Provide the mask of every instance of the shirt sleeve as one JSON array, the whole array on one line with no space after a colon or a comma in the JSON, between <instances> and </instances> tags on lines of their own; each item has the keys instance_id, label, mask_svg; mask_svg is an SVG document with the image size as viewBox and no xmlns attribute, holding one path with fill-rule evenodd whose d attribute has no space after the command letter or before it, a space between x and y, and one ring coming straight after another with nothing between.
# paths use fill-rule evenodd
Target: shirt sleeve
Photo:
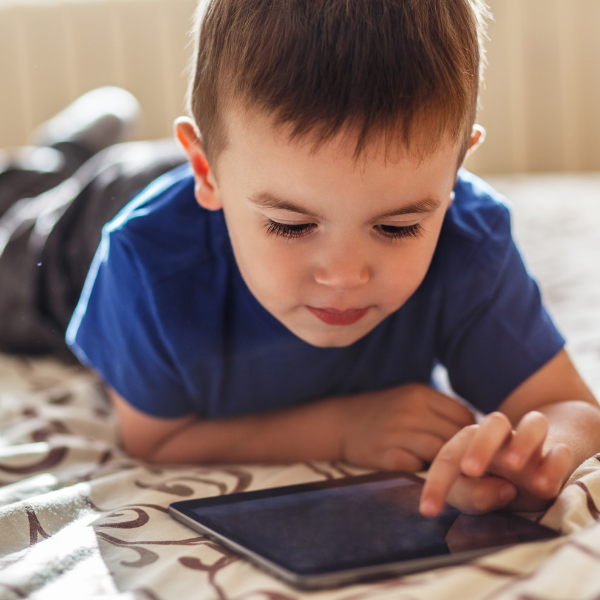
<instances>
[{"instance_id":1,"label":"shirt sleeve","mask_svg":"<svg viewBox=\"0 0 600 600\"><path fill-rule=\"evenodd\" d=\"M67 331L67 343L82 363L96 370L107 384L139 411L161 418L174 418L193 413L191 402L165 343L166 334L162 329L143 266L139 262L126 237L118 231L104 229L102 240L94 259L79 302Z\"/></svg>"},{"instance_id":2,"label":"shirt sleeve","mask_svg":"<svg viewBox=\"0 0 600 600\"><path fill-rule=\"evenodd\" d=\"M464 261L460 275L447 286L440 331L441 362L446 367L452 387L456 393L486 413L497 409L504 399L524 381L544 365L562 349L565 341L553 323L543 304L538 286L528 271L512 238L510 228L510 214L507 207L500 206L489 236L474 248L470 257Z\"/></svg>"}]
</instances>

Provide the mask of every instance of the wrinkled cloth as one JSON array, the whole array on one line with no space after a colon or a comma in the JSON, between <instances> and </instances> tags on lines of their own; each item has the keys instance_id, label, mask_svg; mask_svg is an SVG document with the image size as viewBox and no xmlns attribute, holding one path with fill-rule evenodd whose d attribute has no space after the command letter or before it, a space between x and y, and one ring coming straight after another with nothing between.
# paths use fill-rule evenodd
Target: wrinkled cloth
<instances>
[{"instance_id":1,"label":"wrinkled cloth","mask_svg":"<svg viewBox=\"0 0 600 600\"><path fill-rule=\"evenodd\" d=\"M64 334L78 300L88 271L101 237L101 228L138 192L157 177L184 162L184 154L172 140L162 140L151 142L132 142L113 145L90 157L68 145L61 146L62 163L49 172L8 165L0 175L0 351L31 355L52 355L67 361L76 361L64 342Z\"/></svg>"},{"instance_id":2,"label":"wrinkled cloth","mask_svg":"<svg viewBox=\"0 0 600 600\"><path fill-rule=\"evenodd\" d=\"M366 472L340 463L314 462L280 466L243 465L153 466L128 457L119 446L115 420L97 378L79 368L68 368L56 362L0 357L0 600L72 598L94 598L138 600L309 600L362 600L392 598L407 600L559 599L584 600L600 596L600 456L589 459L578 470L541 522L566 533L562 538L510 548L465 564L402 577L311 593L300 592L266 573L171 518L167 512L170 502L338 477Z\"/></svg>"}]
</instances>

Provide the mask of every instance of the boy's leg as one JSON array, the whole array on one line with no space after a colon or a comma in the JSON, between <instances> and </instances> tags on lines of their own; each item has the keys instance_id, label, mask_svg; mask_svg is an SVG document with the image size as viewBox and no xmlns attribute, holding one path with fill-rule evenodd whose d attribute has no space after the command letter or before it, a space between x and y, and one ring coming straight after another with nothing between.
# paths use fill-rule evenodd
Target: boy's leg
<instances>
[{"instance_id":1,"label":"boy's leg","mask_svg":"<svg viewBox=\"0 0 600 600\"><path fill-rule=\"evenodd\" d=\"M91 91L83 95L54 117L37 128L31 137L30 144L11 153L0 151L0 217L19 199L34 197L56 186L69 177L89 158L106 147L127 139L139 120L140 109L137 100L128 91L115 87L103 87Z\"/></svg>"},{"instance_id":2,"label":"boy's leg","mask_svg":"<svg viewBox=\"0 0 600 600\"><path fill-rule=\"evenodd\" d=\"M0 350L9 353L53 355L66 360L74 360L64 341L65 331L77 302L93 257L100 240L101 228L139 191L160 175L185 162L185 156L173 140L151 142L134 142L112 146L95 155L85 163L68 180L35 198L24 199L12 207L0 220Z\"/></svg>"},{"instance_id":3,"label":"boy's leg","mask_svg":"<svg viewBox=\"0 0 600 600\"><path fill-rule=\"evenodd\" d=\"M90 91L36 130L31 141L33 145L10 154L0 152L0 351L24 354L49 354L74 361L64 341L64 333L76 304L88 269L100 239L101 229L133 195L161 174L184 161L182 153L174 142L116 144L129 134L139 117L139 106L134 96L119 88L108 87Z\"/></svg>"},{"instance_id":4,"label":"boy's leg","mask_svg":"<svg viewBox=\"0 0 600 600\"><path fill-rule=\"evenodd\" d=\"M0 151L0 218L16 202L22 198L35 196L59 184L67 178L84 162L85 158L79 161L72 160L67 162L63 153L56 149L49 147L42 147L26 146L10 154Z\"/></svg>"}]
</instances>

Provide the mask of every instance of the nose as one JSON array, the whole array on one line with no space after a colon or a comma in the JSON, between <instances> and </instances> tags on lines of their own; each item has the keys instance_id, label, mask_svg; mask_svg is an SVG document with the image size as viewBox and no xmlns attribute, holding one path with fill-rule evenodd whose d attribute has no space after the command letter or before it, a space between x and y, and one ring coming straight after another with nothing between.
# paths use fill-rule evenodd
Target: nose
<instances>
[{"instance_id":1,"label":"nose","mask_svg":"<svg viewBox=\"0 0 600 600\"><path fill-rule=\"evenodd\" d=\"M314 279L317 283L339 291L348 291L364 285L370 280L371 274L367 259L364 253L358 248L339 248L324 256L314 271Z\"/></svg>"}]
</instances>

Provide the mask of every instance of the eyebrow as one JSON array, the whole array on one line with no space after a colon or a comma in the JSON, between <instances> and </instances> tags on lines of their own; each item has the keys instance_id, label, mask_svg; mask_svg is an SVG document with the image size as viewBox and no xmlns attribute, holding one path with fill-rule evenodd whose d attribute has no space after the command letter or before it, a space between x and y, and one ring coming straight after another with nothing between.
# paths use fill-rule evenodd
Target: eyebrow
<instances>
[{"instance_id":1,"label":"eyebrow","mask_svg":"<svg viewBox=\"0 0 600 600\"><path fill-rule=\"evenodd\" d=\"M302 214L313 218L324 219L320 214L299 205L293 202L277 196L268 192L261 192L263 193L254 194L249 197L250 202L263 208L272 209L285 210ZM431 196L410 203L406 205L381 214L374 217L373 221L385 218L410 214L428 213L438 208L442 203L441 199Z\"/></svg>"},{"instance_id":2,"label":"eyebrow","mask_svg":"<svg viewBox=\"0 0 600 600\"><path fill-rule=\"evenodd\" d=\"M279 197L267 192L262 192L262 193L250 195L249 199L252 203L263 208L285 210L303 214L315 218L323 219L322 215L307 209L291 201Z\"/></svg>"},{"instance_id":3,"label":"eyebrow","mask_svg":"<svg viewBox=\"0 0 600 600\"><path fill-rule=\"evenodd\" d=\"M442 200L432 196L428 196L399 208L379 215L375 218L376 220L384 218L409 214L419 214L432 212L441 206Z\"/></svg>"}]
</instances>

